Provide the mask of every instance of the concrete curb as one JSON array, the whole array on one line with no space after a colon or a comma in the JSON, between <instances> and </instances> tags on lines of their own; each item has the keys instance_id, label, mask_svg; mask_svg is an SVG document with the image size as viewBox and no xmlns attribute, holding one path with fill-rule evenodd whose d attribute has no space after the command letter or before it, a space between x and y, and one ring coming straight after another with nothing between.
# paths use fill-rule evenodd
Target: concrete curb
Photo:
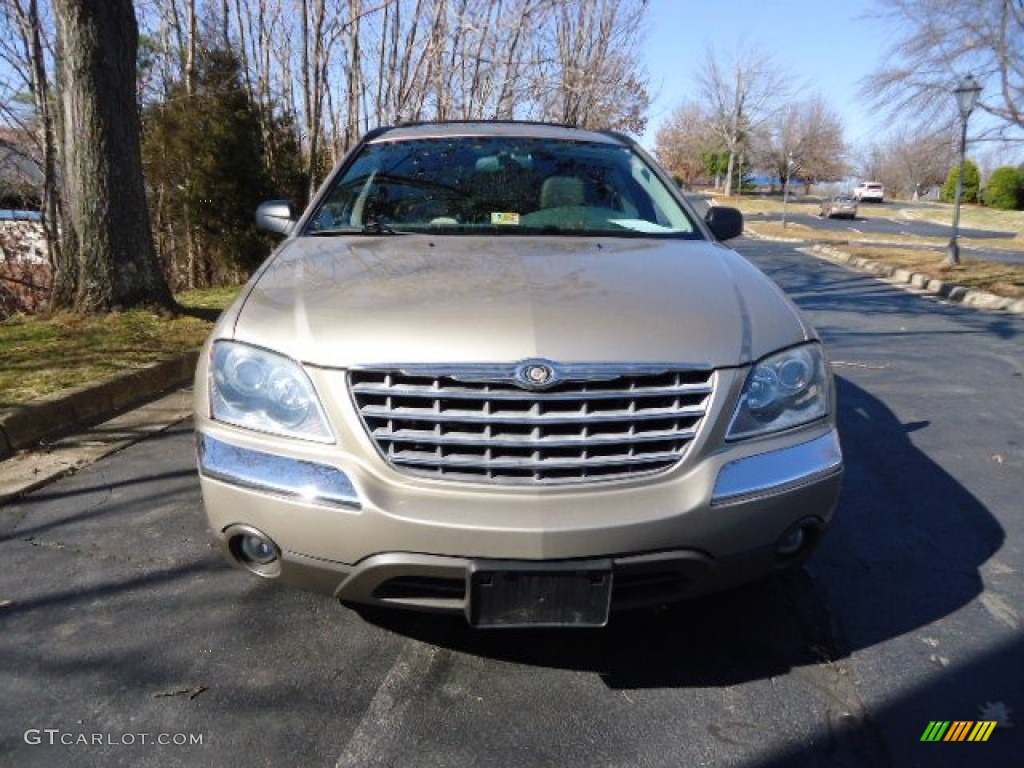
<instances>
[{"instance_id":1,"label":"concrete curb","mask_svg":"<svg viewBox=\"0 0 1024 768\"><path fill-rule=\"evenodd\" d=\"M1024 314L1024 299L1015 299L973 289L900 268L892 267L870 259L855 256L833 246L811 243L810 250L821 257L899 283L968 307L1019 314ZM760 240L793 244L810 242L802 238L786 238L764 235L748 228L743 233Z\"/></svg>"},{"instance_id":2,"label":"concrete curb","mask_svg":"<svg viewBox=\"0 0 1024 768\"><path fill-rule=\"evenodd\" d=\"M892 267L870 259L853 255L831 246L816 244L811 246L812 251L832 261L845 264L865 272L902 284L965 306L1024 315L1024 299L1015 299L969 288L905 269Z\"/></svg>"},{"instance_id":3,"label":"concrete curb","mask_svg":"<svg viewBox=\"0 0 1024 768\"><path fill-rule=\"evenodd\" d=\"M56 393L12 409L0 416L0 460L8 458L21 450L37 446L41 441L61 434L75 428L100 422L162 394L192 381L199 353L196 349L141 369L130 372L96 384L89 384Z\"/></svg>"},{"instance_id":4,"label":"concrete curb","mask_svg":"<svg viewBox=\"0 0 1024 768\"><path fill-rule=\"evenodd\" d=\"M41 450L22 451L0 462L0 507L11 501L142 440L160 433L189 417L192 411L192 389L187 386L179 386L168 393L146 402L98 424L78 427L47 441Z\"/></svg>"}]
</instances>

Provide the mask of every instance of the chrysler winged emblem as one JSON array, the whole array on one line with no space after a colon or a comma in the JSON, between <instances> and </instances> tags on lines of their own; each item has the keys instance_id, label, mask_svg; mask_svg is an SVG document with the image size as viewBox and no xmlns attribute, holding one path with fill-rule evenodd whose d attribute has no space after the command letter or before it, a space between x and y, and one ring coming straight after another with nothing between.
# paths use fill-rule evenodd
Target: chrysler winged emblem
<instances>
[{"instance_id":1,"label":"chrysler winged emblem","mask_svg":"<svg viewBox=\"0 0 1024 768\"><path fill-rule=\"evenodd\" d=\"M554 364L545 360L527 360L518 364L515 371L515 380L517 384L525 388L535 390L546 389L558 383L561 379L557 372Z\"/></svg>"}]
</instances>

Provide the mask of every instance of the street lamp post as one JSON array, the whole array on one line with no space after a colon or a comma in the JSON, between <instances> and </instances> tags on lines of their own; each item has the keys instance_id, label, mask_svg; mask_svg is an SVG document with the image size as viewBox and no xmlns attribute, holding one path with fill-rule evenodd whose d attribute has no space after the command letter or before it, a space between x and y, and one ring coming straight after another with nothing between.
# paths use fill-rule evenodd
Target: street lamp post
<instances>
[{"instance_id":1,"label":"street lamp post","mask_svg":"<svg viewBox=\"0 0 1024 768\"><path fill-rule=\"evenodd\" d=\"M786 175L784 181L784 188L782 220L782 225L784 229L787 227L787 213L790 179L792 174L794 163L793 152L787 152Z\"/></svg>"},{"instance_id":2,"label":"street lamp post","mask_svg":"<svg viewBox=\"0 0 1024 768\"><path fill-rule=\"evenodd\" d=\"M955 195L954 214L951 238L948 245L948 263L955 265L960 263L959 243L958 242L961 200L963 191L963 178L965 170L965 162L967 127L970 115L975 106L982 87L972 75L967 75L957 86L953 92L956 98L961 121L961 133L959 149L959 171L955 188Z\"/></svg>"}]
</instances>

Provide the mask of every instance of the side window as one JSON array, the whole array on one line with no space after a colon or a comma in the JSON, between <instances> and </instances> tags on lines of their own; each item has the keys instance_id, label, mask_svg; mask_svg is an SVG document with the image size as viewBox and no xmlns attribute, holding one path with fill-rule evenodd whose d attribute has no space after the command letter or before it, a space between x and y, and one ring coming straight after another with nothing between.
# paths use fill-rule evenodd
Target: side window
<instances>
[{"instance_id":1,"label":"side window","mask_svg":"<svg viewBox=\"0 0 1024 768\"><path fill-rule=\"evenodd\" d=\"M372 171L367 175L355 177L336 187L324 202L311 223L311 231L323 231L341 227L362 226L365 222L365 210L373 190L376 171Z\"/></svg>"},{"instance_id":2,"label":"side window","mask_svg":"<svg viewBox=\"0 0 1024 768\"><path fill-rule=\"evenodd\" d=\"M638 207L640 217L660 226L680 231L692 231L692 224L660 181L639 157L633 156L630 161L631 176L642 192L642 203Z\"/></svg>"}]
</instances>

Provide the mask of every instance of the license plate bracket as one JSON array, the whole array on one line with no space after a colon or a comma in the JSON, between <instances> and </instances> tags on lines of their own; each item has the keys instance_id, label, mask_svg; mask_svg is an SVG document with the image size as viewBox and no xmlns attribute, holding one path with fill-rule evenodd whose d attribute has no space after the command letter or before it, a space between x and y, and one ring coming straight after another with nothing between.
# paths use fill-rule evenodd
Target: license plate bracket
<instances>
[{"instance_id":1,"label":"license plate bracket","mask_svg":"<svg viewBox=\"0 0 1024 768\"><path fill-rule=\"evenodd\" d=\"M482 628L548 627L601 627L607 625L611 599L613 576L611 559L598 560L546 562L535 563L518 561L473 561L467 571L467 619L472 626Z\"/></svg>"}]
</instances>

